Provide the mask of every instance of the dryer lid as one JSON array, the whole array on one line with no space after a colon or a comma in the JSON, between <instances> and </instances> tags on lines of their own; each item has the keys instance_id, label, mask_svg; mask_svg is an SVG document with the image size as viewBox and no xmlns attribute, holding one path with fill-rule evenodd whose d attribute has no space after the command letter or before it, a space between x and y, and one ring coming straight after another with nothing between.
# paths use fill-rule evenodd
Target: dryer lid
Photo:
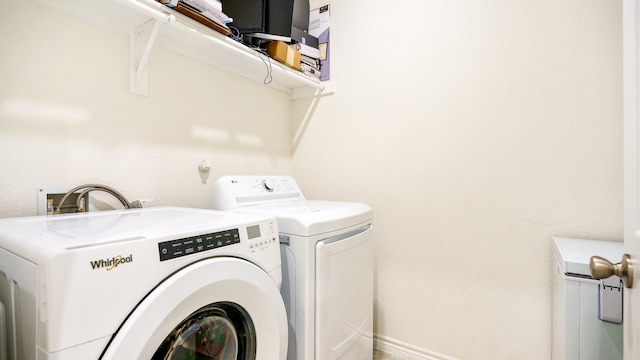
<instances>
[{"instance_id":1,"label":"dryer lid","mask_svg":"<svg viewBox=\"0 0 640 360\"><path fill-rule=\"evenodd\" d=\"M248 212L273 216L277 218L280 233L302 236L312 236L337 231L359 225L365 225L372 222L373 212L370 207L362 203L313 200L306 199L296 181L291 176L224 176L215 181L213 208L220 210L228 210L236 212Z\"/></svg>"},{"instance_id":2,"label":"dryer lid","mask_svg":"<svg viewBox=\"0 0 640 360\"><path fill-rule=\"evenodd\" d=\"M292 202L258 206L253 206L235 209L230 211L248 212L273 216L277 219L279 232L287 234L302 236L312 236L337 231L358 225L371 223L373 218L373 211L368 205L361 203L312 200L305 200Z\"/></svg>"}]
</instances>

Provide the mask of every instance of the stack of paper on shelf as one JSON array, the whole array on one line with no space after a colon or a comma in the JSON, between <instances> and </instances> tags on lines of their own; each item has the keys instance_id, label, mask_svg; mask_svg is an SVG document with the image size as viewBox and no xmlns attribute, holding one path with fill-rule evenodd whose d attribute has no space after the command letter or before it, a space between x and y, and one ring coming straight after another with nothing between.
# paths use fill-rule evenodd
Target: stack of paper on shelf
<instances>
[{"instance_id":1,"label":"stack of paper on shelf","mask_svg":"<svg viewBox=\"0 0 640 360\"><path fill-rule=\"evenodd\" d=\"M307 75L320 79L321 74L320 69L320 61L319 59L320 53L318 49L304 44L296 43L293 47L300 52L300 70Z\"/></svg>"}]
</instances>

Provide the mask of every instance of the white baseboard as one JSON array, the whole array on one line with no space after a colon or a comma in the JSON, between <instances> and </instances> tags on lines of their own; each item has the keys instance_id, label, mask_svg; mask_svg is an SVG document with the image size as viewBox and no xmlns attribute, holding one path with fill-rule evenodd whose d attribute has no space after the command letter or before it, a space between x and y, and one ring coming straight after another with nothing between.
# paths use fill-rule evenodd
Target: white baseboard
<instances>
[{"instance_id":1,"label":"white baseboard","mask_svg":"<svg viewBox=\"0 0 640 360\"><path fill-rule=\"evenodd\" d=\"M417 347L385 336L376 334L374 337L374 348L388 354L410 360L457 360L455 358Z\"/></svg>"}]
</instances>

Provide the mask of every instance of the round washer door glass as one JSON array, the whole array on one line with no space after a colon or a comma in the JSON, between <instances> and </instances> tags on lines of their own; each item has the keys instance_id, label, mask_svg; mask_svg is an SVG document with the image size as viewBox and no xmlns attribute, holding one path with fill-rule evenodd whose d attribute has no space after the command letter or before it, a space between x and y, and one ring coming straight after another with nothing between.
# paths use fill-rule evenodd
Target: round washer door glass
<instances>
[{"instance_id":1,"label":"round washer door glass","mask_svg":"<svg viewBox=\"0 0 640 360\"><path fill-rule=\"evenodd\" d=\"M252 320L244 308L237 304L228 302L221 302L206 306L194 312L177 326L173 330L165 339L152 358L152 360L231 360L235 359L254 360L256 355L256 333Z\"/></svg>"}]
</instances>

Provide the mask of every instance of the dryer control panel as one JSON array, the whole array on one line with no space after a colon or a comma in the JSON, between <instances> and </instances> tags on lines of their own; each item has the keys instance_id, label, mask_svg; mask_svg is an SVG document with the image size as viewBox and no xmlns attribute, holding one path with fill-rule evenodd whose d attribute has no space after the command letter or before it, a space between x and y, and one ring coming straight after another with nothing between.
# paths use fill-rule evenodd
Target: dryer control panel
<instances>
[{"instance_id":1,"label":"dryer control panel","mask_svg":"<svg viewBox=\"0 0 640 360\"><path fill-rule=\"evenodd\" d=\"M233 209L248 206L267 204L271 204L275 201L287 201L306 200L295 180L289 176L225 176L218 179L214 186L214 209L223 210Z\"/></svg>"}]
</instances>

